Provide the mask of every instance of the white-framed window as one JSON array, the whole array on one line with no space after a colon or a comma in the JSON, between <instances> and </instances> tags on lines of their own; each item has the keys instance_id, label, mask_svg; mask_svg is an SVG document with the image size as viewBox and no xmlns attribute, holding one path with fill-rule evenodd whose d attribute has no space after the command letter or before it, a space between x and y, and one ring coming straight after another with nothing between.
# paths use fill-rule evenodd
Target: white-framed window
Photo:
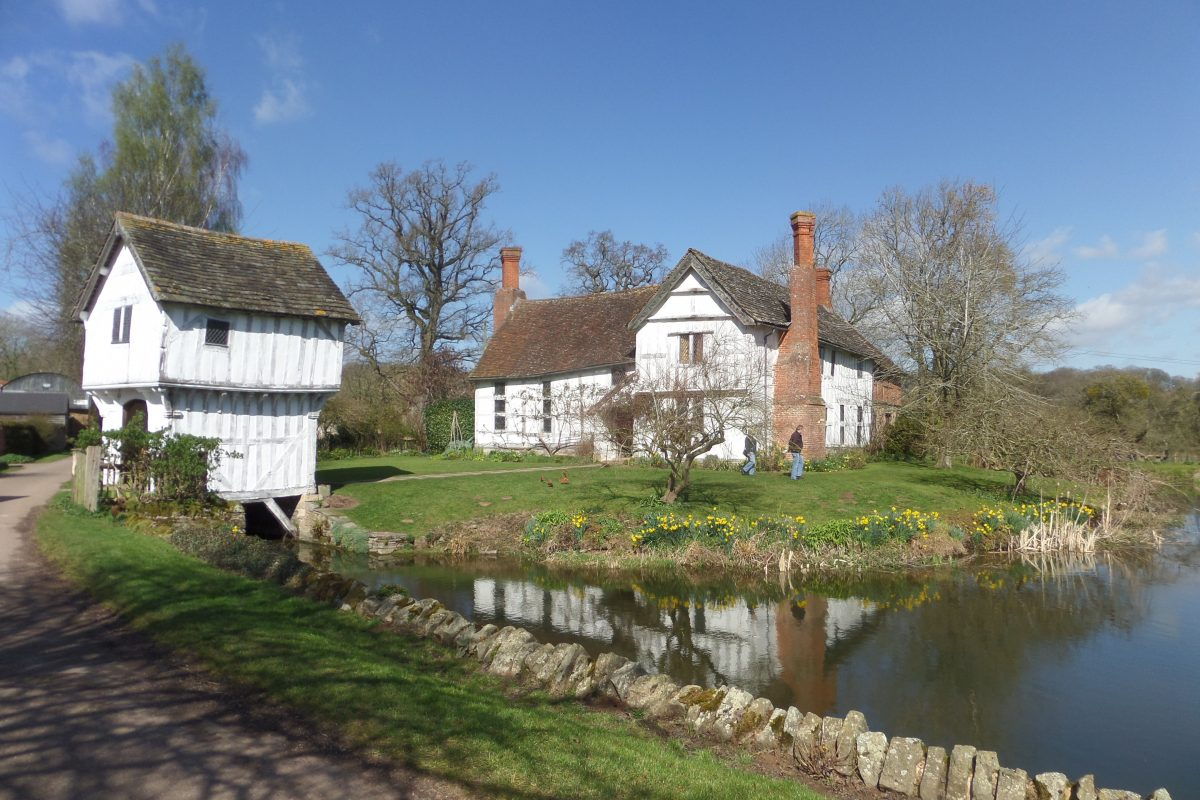
<instances>
[{"instance_id":1,"label":"white-framed window","mask_svg":"<svg viewBox=\"0 0 1200 800\"><path fill-rule=\"evenodd\" d=\"M553 424L552 419L552 406L551 381L543 381L542 386L542 432L547 434L552 433Z\"/></svg>"},{"instance_id":2,"label":"white-framed window","mask_svg":"<svg viewBox=\"0 0 1200 800\"><path fill-rule=\"evenodd\" d=\"M701 332L687 332L689 333L670 334L678 338L678 356L680 364L699 364L704 362L704 340L705 334Z\"/></svg>"},{"instance_id":3,"label":"white-framed window","mask_svg":"<svg viewBox=\"0 0 1200 800\"><path fill-rule=\"evenodd\" d=\"M864 359L858 358L856 365L856 377L860 379L863 377L864 369Z\"/></svg>"},{"instance_id":4,"label":"white-framed window","mask_svg":"<svg viewBox=\"0 0 1200 800\"><path fill-rule=\"evenodd\" d=\"M856 444L860 446L864 444L864 406L857 406L857 421Z\"/></svg>"},{"instance_id":5,"label":"white-framed window","mask_svg":"<svg viewBox=\"0 0 1200 800\"><path fill-rule=\"evenodd\" d=\"M502 431L506 430L507 415L506 406L506 396L505 398L506 385L504 381L496 381L494 384L494 430L498 431Z\"/></svg>"},{"instance_id":6,"label":"white-framed window","mask_svg":"<svg viewBox=\"0 0 1200 800\"><path fill-rule=\"evenodd\" d=\"M836 356L836 349L830 348L828 352L829 354L829 376L831 377L835 376L835 372L837 359Z\"/></svg>"},{"instance_id":7,"label":"white-framed window","mask_svg":"<svg viewBox=\"0 0 1200 800\"><path fill-rule=\"evenodd\" d=\"M229 342L230 322L212 318L208 318L206 322L205 335L205 344L210 346L227 347Z\"/></svg>"},{"instance_id":8,"label":"white-framed window","mask_svg":"<svg viewBox=\"0 0 1200 800\"><path fill-rule=\"evenodd\" d=\"M112 335L112 343L128 343L130 339L132 309L133 305L126 305L114 308L113 316Z\"/></svg>"},{"instance_id":9,"label":"white-framed window","mask_svg":"<svg viewBox=\"0 0 1200 800\"><path fill-rule=\"evenodd\" d=\"M839 437L839 443L843 445L847 444L846 408L845 404L839 404L839 424L840 430Z\"/></svg>"}]
</instances>

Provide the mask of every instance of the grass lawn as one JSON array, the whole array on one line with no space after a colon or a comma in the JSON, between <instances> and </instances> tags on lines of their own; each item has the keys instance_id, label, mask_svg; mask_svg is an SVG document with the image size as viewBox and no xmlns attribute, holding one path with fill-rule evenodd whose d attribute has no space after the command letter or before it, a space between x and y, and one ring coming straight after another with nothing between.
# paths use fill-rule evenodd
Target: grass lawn
<instances>
[{"instance_id":1,"label":"grass lawn","mask_svg":"<svg viewBox=\"0 0 1200 800\"><path fill-rule=\"evenodd\" d=\"M444 649L423 641L373 630L366 621L288 594L277 587L214 569L173 549L168 543L121 527L102 516L70 512L52 505L38 521L38 538L45 552L76 581L159 642L198 658L225 678L259 690L315 720L337 727L349 740L421 769L506 797L683 798L749 797L820 800L801 785L731 768L706 751L687 753L680 744L660 739L620 716L588 709L572 701L553 702L540 695L507 697L499 681L474 672Z\"/></svg>"},{"instance_id":2,"label":"grass lawn","mask_svg":"<svg viewBox=\"0 0 1200 800\"><path fill-rule=\"evenodd\" d=\"M405 475L436 474L514 469L586 463L580 459L569 457L527 457L520 462L456 460L420 455L401 454L375 457L361 457L329 461L320 461L317 466L316 482L337 486L349 483L378 481L386 478Z\"/></svg>"},{"instance_id":3,"label":"grass lawn","mask_svg":"<svg viewBox=\"0 0 1200 800\"><path fill-rule=\"evenodd\" d=\"M807 473L804 479L795 483L782 473L762 473L750 479L737 472L695 470L689 502L677 504L682 511L718 507L724 512L742 515L777 514L804 515L810 523L849 517L893 506L943 512L974 512L986 501L1005 499L1012 480L1010 474L969 468L937 469L914 463L869 463L865 469L826 473ZM571 483L562 486L554 473L520 473L385 483L348 484L337 491L362 502L345 513L355 522L369 529L420 533L442 523L506 512L534 512L553 509L593 514L604 512L635 512L665 484L665 471L649 467L613 466L600 469L566 470ZM543 482L553 478L553 489Z\"/></svg>"}]
</instances>

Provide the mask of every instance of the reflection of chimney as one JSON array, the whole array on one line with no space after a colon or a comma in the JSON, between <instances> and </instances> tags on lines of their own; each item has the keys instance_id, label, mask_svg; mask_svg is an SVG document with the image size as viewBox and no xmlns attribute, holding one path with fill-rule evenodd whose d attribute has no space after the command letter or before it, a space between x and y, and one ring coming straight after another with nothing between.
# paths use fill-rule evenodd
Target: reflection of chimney
<instances>
[{"instance_id":1,"label":"reflection of chimney","mask_svg":"<svg viewBox=\"0 0 1200 800\"><path fill-rule=\"evenodd\" d=\"M493 331L498 330L519 301L525 299L525 294L519 287L520 262L522 251L521 247L503 247L500 251L502 269L501 286L496 292L494 303L494 324Z\"/></svg>"},{"instance_id":2,"label":"reflection of chimney","mask_svg":"<svg viewBox=\"0 0 1200 800\"><path fill-rule=\"evenodd\" d=\"M825 453L825 408L821 393L821 364L818 340L818 306L821 300L819 271L814 268L814 235L815 217L810 211L793 213L790 220L793 234L794 263L789 275L789 325L781 338L775 369L774 407L773 411L775 440L780 444L786 443L797 424L801 425L805 444L804 453L810 457L823 457Z\"/></svg>"}]
</instances>

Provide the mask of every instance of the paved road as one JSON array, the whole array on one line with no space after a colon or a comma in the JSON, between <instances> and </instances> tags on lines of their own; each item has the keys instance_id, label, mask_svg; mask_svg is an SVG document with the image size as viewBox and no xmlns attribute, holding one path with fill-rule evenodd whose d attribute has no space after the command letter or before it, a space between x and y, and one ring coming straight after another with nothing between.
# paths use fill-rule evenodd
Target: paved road
<instances>
[{"instance_id":1,"label":"paved road","mask_svg":"<svg viewBox=\"0 0 1200 800\"><path fill-rule=\"evenodd\" d=\"M462 787L397 767L374 765L314 735L304 721L221 690L201 672L163 653L58 579L32 546L30 512L48 500L70 473L70 461L25 466L0 472L0 795L1 799L158 798L181 800L228 798L242 800L297 798L464 798L472 796Z\"/></svg>"}]
</instances>

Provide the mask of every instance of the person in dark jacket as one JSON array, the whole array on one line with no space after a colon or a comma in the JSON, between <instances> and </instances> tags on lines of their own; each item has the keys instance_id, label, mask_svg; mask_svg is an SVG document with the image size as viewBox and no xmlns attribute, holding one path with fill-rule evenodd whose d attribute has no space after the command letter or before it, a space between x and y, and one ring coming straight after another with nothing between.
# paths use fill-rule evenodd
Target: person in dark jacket
<instances>
[{"instance_id":1,"label":"person in dark jacket","mask_svg":"<svg viewBox=\"0 0 1200 800\"><path fill-rule=\"evenodd\" d=\"M745 440L743 454L747 460L740 470L745 475L752 476L756 474L756 463L757 443L755 439L752 435L746 435Z\"/></svg>"},{"instance_id":2,"label":"person in dark jacket","mask_svg":"<svg viewBox=\"0 0 1200 800\"><path fill-rule=\"evenodd\" d=\"M793 463L790 475L791 479L797 480L803 477L804 463L802 452L803 446L803 438L801 426L797 425L789 439L788 445L788 449L793 458Z\"/></svg>"}]
</instances>

